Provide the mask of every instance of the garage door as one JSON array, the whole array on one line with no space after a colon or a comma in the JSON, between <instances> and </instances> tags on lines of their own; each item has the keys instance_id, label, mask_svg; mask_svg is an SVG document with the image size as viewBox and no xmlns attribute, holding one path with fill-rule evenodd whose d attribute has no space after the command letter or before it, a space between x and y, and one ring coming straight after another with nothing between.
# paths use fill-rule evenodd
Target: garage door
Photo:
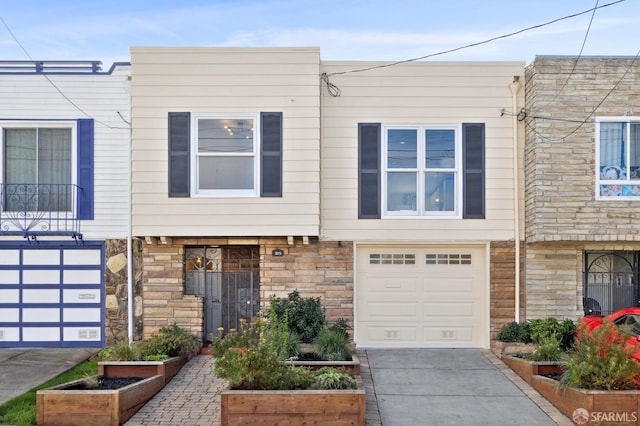
<instances>
[{"instance_id":1,"label":"garage door","mask_svg":"<svg viewBox=\"0 0 640 426\"><path fill-rule=\"evenodd\" d=\"M487 308L486 258L484 246L426 247L367 247L359 246L357 250L356 316L355 339L358 346L369 347L422 347L445 348L475 348L488 346L488 315Z\"/></svg>"},{"instance_id":2,"label":"garage door","mask_svg":"<svg viewBox=\"0 0 640 426\"><path fill-rule=\"evenodd\" d=\"M104 244L86 242L82 244L44 241L30 244L0 243L0 347L46 346L53 347L102 347L104 340L104 305L103 301L104 287Z\"/></svg>"}]
</instances>

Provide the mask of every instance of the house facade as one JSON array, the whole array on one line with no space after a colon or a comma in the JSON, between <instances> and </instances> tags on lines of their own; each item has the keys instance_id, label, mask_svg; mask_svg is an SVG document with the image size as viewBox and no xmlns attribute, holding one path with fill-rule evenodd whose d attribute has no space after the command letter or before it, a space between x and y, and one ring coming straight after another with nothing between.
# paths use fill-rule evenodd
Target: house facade
<instances>
[{"instance_id":1,"label":"house facade","mask_svg":"<svg viewBox=\"0 0 640 426\"><path fill-rule=\"evenodd\" d=\"M132 228L136 283L141 285L145 337L167 324L178 323L207 340L220 329L235 328L241 318L250 318L274 296L281 297L296 289L305 297L321 297L329 322L344 317L352 326L357 345L388 347L488 347L490 335L521 312L519 253L523 226L521 177L525 128L515 115L524 105L524 64L519 62L415 63L386 67L379 63L321 61L318 48L135 48L131 50L132 190Z\"/></svg>"},{"instance_id":2,"label":"house facade","mask_svg":"<svg viewBox=\"0 0 640 426\"><path fill-rule=\"evenodd\" d=\"M118 341L126 341L128 336L129 301L133 302L131 288L128 284L129 126L129 64L115 64L107 71L102 71L99 61L3 61L0 67L0 89L2 100L0 107L0 280L0 347L25 346L75 346L100 347Z\"/></svg>"},{"instance_id":3,"label":"house facade","mask_svg":"<svg viewBox=\"0 0 640 426\"><path fill-rule=\"evenodd\" d=\"M638 275L640 244L640 212L637 208L640 194L640 85L640 63L634 57L568 57L538 56L526 69L526 109L520 114L526 126L525 208L526 226L526 295L527 317L540 318L549 316L574 318L590 313L607 314L624 307L637 306L639 302Z\"/></svg>"}]
</instances>

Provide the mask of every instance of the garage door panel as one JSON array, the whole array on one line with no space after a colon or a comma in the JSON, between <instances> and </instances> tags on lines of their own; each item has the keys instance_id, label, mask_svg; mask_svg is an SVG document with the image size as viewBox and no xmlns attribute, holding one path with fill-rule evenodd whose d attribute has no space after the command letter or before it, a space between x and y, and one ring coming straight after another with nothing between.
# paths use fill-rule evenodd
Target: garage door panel
<instances>
[{"instance_id":1,"label":"garage door panel","mask_svg":"<svg viewBox=\"0 0 640 426\"><path fill-rule=\"evenodd\" d=\"M468 277L435 277L423 278L421 286L424 298L427 294L431 297L438 293L444 294L453 293L458 293L473 294L476 290L478 286L475 280L471 279Z\"/></svg>"},{"instance_id":2,"label":"garage door panel","mask_svg":"<svg viewBox=\"0 0 640 426\"><path fill-rule=\"evenodd\" d=\"M419 304L417 301L409 302L377 301L372 301L367 303L363 308L363 313L369 318L374 321L387 320L412 319L419 315Z\"/></svg>"},{"instance_id":3,"label":"garage door panel","mask_svg":"<svg viewBox=\"0 0 640 426\"><path fill-rule=\"evenodd\" d=\"M488 315L486 307L488 290L486 280L485 246L413 246L375 247L357 247L356 274L356 326L354 332L357 344L361 346L394 347L486 347L488 343Z\"/></svg>"},{"instance_id":4,"label":"garage door panel","mask_svg":"<svg viewBox=\"0 0 640 426\"><path fill-rule=\"evenodd\" d=\"M37 247L30 243L10 242L0 242L0 348L28 346L102 347L104 343L104 248L104 242L84 241L80 244L74 242L48 241L39 241Z\"/></svg>"},{"instance_id":5,"label":"garage door panel","mask_svg":"<svg viewBox=\"0 0 640 426\"><path fill-rule=\"evenodd\" d=\"M461 321L468 321L478 314L474 309L474 302L468 302L453 301L447 302L443 301L441 302L429 302L423 304L423 319L433 321L441 318L443 319Z\"/></svg>"}]
</instances>

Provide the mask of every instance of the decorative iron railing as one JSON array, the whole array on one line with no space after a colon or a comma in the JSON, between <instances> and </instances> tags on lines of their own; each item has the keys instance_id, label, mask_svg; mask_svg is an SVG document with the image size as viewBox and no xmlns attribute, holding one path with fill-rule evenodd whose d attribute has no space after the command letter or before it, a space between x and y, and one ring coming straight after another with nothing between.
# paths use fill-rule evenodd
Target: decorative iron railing
<instances>
[{"instance_id":1,"label":"decorative iron railing","mask_svg":"<svg viewBox=\"0 0 640 426\"><path fill-rule=\"evenodd\" d=\"M83 239L80 230L80 221L77 217L77 198L80 192L78 187L73 184L0 184L0 235L20 235L32 240L41 235L68 235L76 239Z\"/></svg>"}]
</instances>

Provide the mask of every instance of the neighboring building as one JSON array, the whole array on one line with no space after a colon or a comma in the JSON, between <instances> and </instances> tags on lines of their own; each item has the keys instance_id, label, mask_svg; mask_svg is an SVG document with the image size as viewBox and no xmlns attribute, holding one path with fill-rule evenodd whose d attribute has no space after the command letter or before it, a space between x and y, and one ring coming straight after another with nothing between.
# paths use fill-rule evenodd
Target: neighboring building
<instances>
[{"instance_id":1,"label":"neighboring building","mask_svg":"<svg viewBox=\"0 0 640 426\"><path fill-rule=\"evenodd\" d=\"M127 253L129 190L129 64L114 64L108 72L101 72L99 62L62 61L1 61L0 66L0 144L0 347L25 346L102 346L118 341L127 341L128 295Z\"/></svg>"},{"instance_id":2,"label":"neighboring building","mask_svg":"<svg viewBox=\"0 0 640 426\"><path fill-rule=\"evenodd\" d=\"M142 260L135 268L143 290L144 336L148 336L162 326L177 322L206 339L220 327L230 329L268 304L270 295L283 296L296 288L303 296L321 297L330 322L342 317L354 326L354 339L359 346L488 347L490 334L519 314L515 260L522 198L515 182L522 169L523 127L514 116L524 105L523 62L433 62L411 63L352 73L348 70L379 66L383 63L321 62L318 48L159 48L135 47L131 52L132 182L132 235L137 238L133 250ZM339 97L328 95L322 73L342 91Z\"/></svg>"},{"instance_id":3,"label":"neighboring building","mask_svg":"<svg viewBox=\"0 0 640 426\"><path fill-rule=\"evenodd\" d=\"M549 316L574 318L590 312L606 314L624 307L637 306L639 301L640 223L640 102L640 60L632 57L570 57L538 56L526 71L526 107L522 115L526 124L526 312L528 318L543 318Z\"/></svg>"}]
</instances>

